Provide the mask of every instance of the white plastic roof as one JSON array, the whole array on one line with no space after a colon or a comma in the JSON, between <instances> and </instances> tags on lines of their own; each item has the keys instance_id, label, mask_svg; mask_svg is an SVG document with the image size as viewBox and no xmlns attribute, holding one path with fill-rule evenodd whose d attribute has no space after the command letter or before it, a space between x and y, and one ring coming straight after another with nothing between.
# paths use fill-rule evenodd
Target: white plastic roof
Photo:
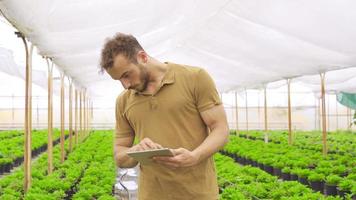
<instances>
[{"instance_id":1,"label":"white plastic roof","mask_svg":"<svg viewBox=\"0 0 356 200\"><path fill-rule=\"evenodd\" d=\"M98 66L101 48L105 39L119 32L130 33L135 35L149 54L161 60L200 66L206 68L214 78L220 91L226 91L248 87L252 87L286 78L318 74L322 72L356 66L356 1L352 0L208 0L183 0L179 1L161 0L150 0L146 1L128 0L0 0L0 9L16 28L22 32L39 50L41 55L53 58L54 63L79 84L88 88L91 93L97 95L117 94L121 87L117 82L112 81L108 75L98 75Z\"/></svg>"}]
</instances>

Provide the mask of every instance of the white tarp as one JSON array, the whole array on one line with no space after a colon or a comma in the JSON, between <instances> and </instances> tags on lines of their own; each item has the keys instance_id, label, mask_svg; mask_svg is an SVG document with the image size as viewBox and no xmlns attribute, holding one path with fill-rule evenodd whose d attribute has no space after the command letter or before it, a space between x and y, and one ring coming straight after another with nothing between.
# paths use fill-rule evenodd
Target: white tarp
<instances>
[{"instance_id":1,"label":"white tarp","mask_svg":"<svg viewBox=\"0 0 356 200\"><path fill-rule=\"evenodd\" d=\"M151 0L147 1L129 0L120 1L110 0L0 0L0 8L5 15L39 50L41 55L51 57L57 66L80 84L88 88L92 94L101 95L116 94L120 87L117 82L111 81L108 75L98 75L98 66L101 47L105 39L117 32L131 33L136 36L149 54L161 60L200 66L206 68L214 78L220 91L226 91L248 87L252 87L286 78L317 74L326 71L356 66L356 0L236 0L232 1L222 0L204 0L189 1Z\"/></svg>"}]
</instances>

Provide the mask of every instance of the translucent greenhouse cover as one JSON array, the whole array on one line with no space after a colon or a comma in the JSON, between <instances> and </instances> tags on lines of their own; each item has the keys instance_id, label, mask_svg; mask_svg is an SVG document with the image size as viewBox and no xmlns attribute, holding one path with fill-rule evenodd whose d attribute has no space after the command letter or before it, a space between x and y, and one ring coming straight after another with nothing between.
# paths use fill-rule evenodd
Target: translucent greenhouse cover
<instances>
[{"instance_id":1,"label":"translucent greenhouse cover","mask_svg":"<svg viewBox=\"0 0 356 200\"><path fill-rule=\"evenodd\" d=\"M108 76L98 74L98 66L101 48L105 39L119 32L130 33L136 36L150 55L161 60L204 67L214 78L219 90L223 92L245 88L254 88L275 81L309 75L298 80L315 87L316 92L320 86L319 73L334 70L356 67L356 1L352 0L237 0L183 0L179 1L163 0L150 0L146 1L126 0L0 0L0 8L5 17L35 45L42 56L51 57L56 65L80 85L89 89L92 94L99 95L116 94L121 87ZM352 73L327 79L327 84L335 91L355 91L355 68ZM22 74L15 70L13 73Z\"/></svg>"}]
</instances>

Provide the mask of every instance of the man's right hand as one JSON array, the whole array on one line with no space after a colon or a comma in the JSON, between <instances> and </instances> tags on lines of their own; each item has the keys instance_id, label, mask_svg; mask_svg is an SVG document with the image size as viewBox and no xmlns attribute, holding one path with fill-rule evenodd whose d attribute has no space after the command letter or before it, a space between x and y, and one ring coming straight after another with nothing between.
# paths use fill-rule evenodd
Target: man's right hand
<instances>
[{"instance_id":1,"label":"man's right hand","mask_svg":"<svg viewBox=\"0 0 356 200\"><path fill-rule=\"evenodd\" d=\"M159 149L164 148L159 144L154 142L150 139L148 138L144 138L144 139L140 141L141 142L135 145L130 148L129 148L128 152L142 151L147 150L155 149Z\"/></svg>"}]
</instances>

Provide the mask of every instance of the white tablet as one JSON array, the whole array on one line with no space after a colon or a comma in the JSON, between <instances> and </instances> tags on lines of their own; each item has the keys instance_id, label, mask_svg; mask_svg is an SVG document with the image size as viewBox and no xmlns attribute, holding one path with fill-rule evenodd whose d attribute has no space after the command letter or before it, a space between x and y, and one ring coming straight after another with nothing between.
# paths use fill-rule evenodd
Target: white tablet
<instances>
[{"instance_id":1,"label":"white tablet","mask_svg":"<svg viewBox=\"0 0 356 200\"><path fill-rule=\"evenodd\" d=\"M133 158L141 164L149 164L153 162L152 157L159 156L173 156L173 154L170 149L166 148L161 148L163 149L155 149L142 151L128 152L127 153L129 156Z\"/></svg>"}]
</instances>

